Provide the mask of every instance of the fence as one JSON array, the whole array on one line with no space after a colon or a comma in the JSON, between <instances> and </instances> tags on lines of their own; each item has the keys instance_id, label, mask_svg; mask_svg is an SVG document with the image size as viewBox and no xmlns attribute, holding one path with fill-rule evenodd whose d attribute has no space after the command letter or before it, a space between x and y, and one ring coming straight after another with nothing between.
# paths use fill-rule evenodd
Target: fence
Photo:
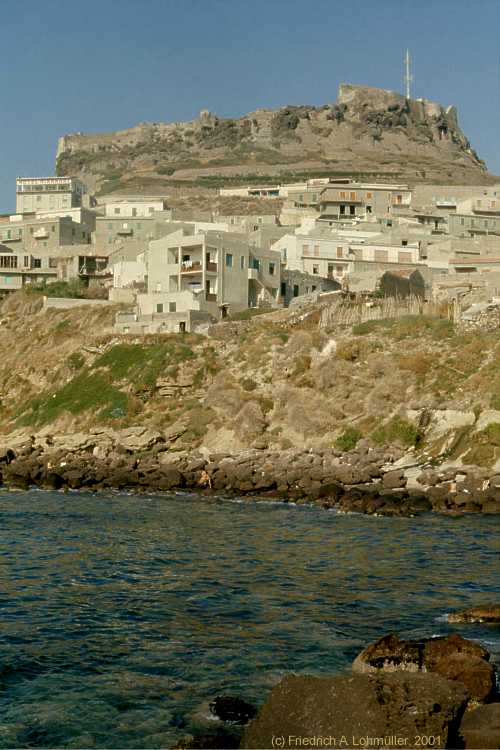
<instances>
[{"instance_id":1,"label":"fence","mask_svg":"<svg viewBox=\"0 0 500 750\"><path fill-rule=\"evenodd\" d=\"M318 327L325 329L339 327L350 327L367 321L381 319L395 319L410 315L422 315L449 319L455 322L460 314L458 306L451 303L441 303L423 300L417 297L409 297L404 299L398 298L389 298L368 301L362 300L358 301L342 300L322 309Z\"/></svg>"}]
</instances>

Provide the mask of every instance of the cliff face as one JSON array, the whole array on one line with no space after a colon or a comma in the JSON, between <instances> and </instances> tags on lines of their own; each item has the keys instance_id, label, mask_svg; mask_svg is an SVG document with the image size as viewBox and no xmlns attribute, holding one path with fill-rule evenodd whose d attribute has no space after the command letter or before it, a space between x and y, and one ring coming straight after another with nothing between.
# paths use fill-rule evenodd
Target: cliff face
<instances>
[{"instance_id":1,"label":"cliff face","mask_svg":"<svg viewBox=\"0 0 500 750\"><path fill-rule=\"evenodd\" d=\"M78 175L93 189L110 191L127 187L161 187L183 179L187 184L201 180L210 185L233 179L237 176L280 176L319 172L375 175L403 178L411 181L482 182L489 181L485 165L458 126L456 109L425 100L409 100L397 93L380 89L342 84L336 104L319 107L290 106L275 110L258 110L238 119L223 119L203 110L195 121L180 123L143 123L133 128L112 133L88 135L81 133L63 136L59 141L57 153L57 175Z\"/></svg>"}]
</instances>

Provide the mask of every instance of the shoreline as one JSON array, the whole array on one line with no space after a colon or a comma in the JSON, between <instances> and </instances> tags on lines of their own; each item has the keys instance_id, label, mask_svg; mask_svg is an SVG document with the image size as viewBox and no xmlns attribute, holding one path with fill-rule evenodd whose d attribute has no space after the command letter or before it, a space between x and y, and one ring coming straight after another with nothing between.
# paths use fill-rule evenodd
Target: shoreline
<instances>
[{"instance_id":1,"label":"shoreline","mask_svg":"<svg viewBox=\"0 0 500 750\"><path fill-rule=\"evenodd\" d=\"M468 466L430 466L428 458L394 448L382 449L365 445L353 452L288 450L279 452L267 449L252 449L235 453L212 453L172 451L159 433L152 433L144 428L130 428L121 434L103 430L87 434L31 436L27 435L8 437L0 448L0 475L2 488L26 490L35 487L46 490L123 491L137 494L180 491L191 492L203 497L217 496L308 505L341 511L384 516L414 516L431 512L451 516L482 513L490 515L500 514L500 474L492 469Z\"/></svg>"}]
</instances>

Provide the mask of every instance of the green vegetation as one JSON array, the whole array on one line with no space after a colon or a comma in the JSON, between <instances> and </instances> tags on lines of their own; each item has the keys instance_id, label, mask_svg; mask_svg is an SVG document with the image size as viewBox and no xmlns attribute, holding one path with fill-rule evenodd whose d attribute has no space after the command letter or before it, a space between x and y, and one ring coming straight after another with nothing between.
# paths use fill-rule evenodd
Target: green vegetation
<instances>
[{"instance_id":1,"label":"green vegetation","mask_svg":"<svg viewBox=\"0 0 500 750\"><path fill-rule=\"evenodd\" d=\"M85 359L81 353L77 352L73 352L67 359L66 362L69 368L76 371L82 369L85 363Z\"/></svg>"},{"instance_id":2,"label":"green vegetation","mask_svg":"<svg viewBox=\"0 0 500 750\"><path fill-rule=\"evenodd\" d=\"M194 356L191 348L185 344L172 341L171 343L150 345L132 344L119 344L113 347L98 358L94 363L93 368L106 368L114 381L128 380L138 387L155 387L158 376L165 370L174 366Z\"/></svg>"},{"instance_id":3,"label":"green vegetation","mask_svg":"<svg viewBox=\"0 0 500 750\"><path fill-rule=\"evenodd\" d=\"M412 423L400 417L395 417L384 425L382 425L372 432L371 436L374 442L380 445L388 445L394 443L398 443L407 446L416 446L419 442L421 437L417 427Z\"/></svg>"},{"instance_id":4,"label":"green vegetation","mask_svg":"<svg viewBox=\"0 0 500 750\"><path fill-rule=\"evenodd\" d=\"M422 315L408 315L397 318L390 318L369 320L353 326L352 333L357 336L370 334L377 332L382 332L390 335L397 340L404 339L410 337L415 337L427 334L436 340L440 340L454 336L454 326L451 320L443 318L433 317Z\"/></svg>"},{"instance_id":5,"label":"green vegetation","mask_svg":"<svg viewBox=\"0 0 500 750\"><path fill-rule=\"evenodd\" d=\"M121 389L132 386L138 390L142 388L154 388L159 375L166 370L193 356L192 349L183 343L173 341L165 344L141 345L120 344L113 347L95 360L93 366L84 369L56 392L47 392L29 402L19 416L18 422L20 426L48 424L66 412L74 415L89 411L95 412L98 419L113 419L126 417L130 410L131 403L128 394ZM67 365L75 370L81 370L84 365L84 357L76 352L67 358Z\"/></svg>"},{"instance_id":6,"label":"green vegetation","mask_svg":"<svg viewBox=\"0 0 500 750\"><path fill-rule=\"evenodd\" d=\"M69 282L63 281L58 281L47 283L42 283L25 287L25 291L30 294L42 293L48 297L67 298L76 298L80 299L84 298L88 289L78 280Z\"/></svg>"},{"instance_id":7,"label":"green vegetation","mask_svg":"<svg viewBox=\"0 0 500 750\"><path fill-rule=\"evenodd\" d=\"M245 320L249 320L256 316L273 312L275 312L275 308L269 307L259 307L255 308L249 308L242 311L234 314L230 316L230 320L237 321Z\"/></svg>"},{"instance_id":8,"label":"green vegetation","mask_svg":"<svg viewBox=\"0 0 500 750\"><path fill-rule=\"evenodd\" d=\"M38 426L53 422L65 412L76 415L89 410L96 412L98 419L111 418L116 415L125 416L128 409L128 399L127 395L114 386L102 375L85 371L75 377L59 390L54 393L46 393L30 402L26 411L18 421L19 426L26 426L31 425Z\"/></svg>"},{"instance_id":9,"label":"green vegetation","mask_svg":"<svg viewBox=\"0 0 500 750\"><path fill-rule=\"evenodd\" d=\"M352 450L355 448L359 440L363 437L361 432L357 429L353 427L348 427L344 430L343 434L336 439L334 444L336 449L345 452Z\"/></svg>"}]
</instances>

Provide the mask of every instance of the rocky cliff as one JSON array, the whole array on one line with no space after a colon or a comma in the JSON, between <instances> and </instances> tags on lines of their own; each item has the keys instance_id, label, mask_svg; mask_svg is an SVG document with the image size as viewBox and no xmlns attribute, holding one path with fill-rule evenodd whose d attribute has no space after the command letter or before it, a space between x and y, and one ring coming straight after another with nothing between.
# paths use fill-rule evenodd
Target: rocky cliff
<instances>
[{"instance_id":1,"label":"rocky cliff","mask_svg":"<svg viewBox=\"0 0 500 750\"><path fill-rule=\"evenodd\" d=\"M242 180L295 177L321 173L393 178L403 178L410 181L431 181L452 183L487 182L489 177L484 163L477 155L458 125L456 109L422 99L408 100L398 93L380 89L342 84L336 103L322 106L289 106L276 110L260 109L238 119L223 119L203 110L195 121L174 123L142 123L130 129L104 134L74 134L63 136L59 141L57 153L57 175L79 175L92 189L111 192L122 189L146 190L163 189L167 186L201 184L213 187Z\"/></svg>"}]
</instances>

